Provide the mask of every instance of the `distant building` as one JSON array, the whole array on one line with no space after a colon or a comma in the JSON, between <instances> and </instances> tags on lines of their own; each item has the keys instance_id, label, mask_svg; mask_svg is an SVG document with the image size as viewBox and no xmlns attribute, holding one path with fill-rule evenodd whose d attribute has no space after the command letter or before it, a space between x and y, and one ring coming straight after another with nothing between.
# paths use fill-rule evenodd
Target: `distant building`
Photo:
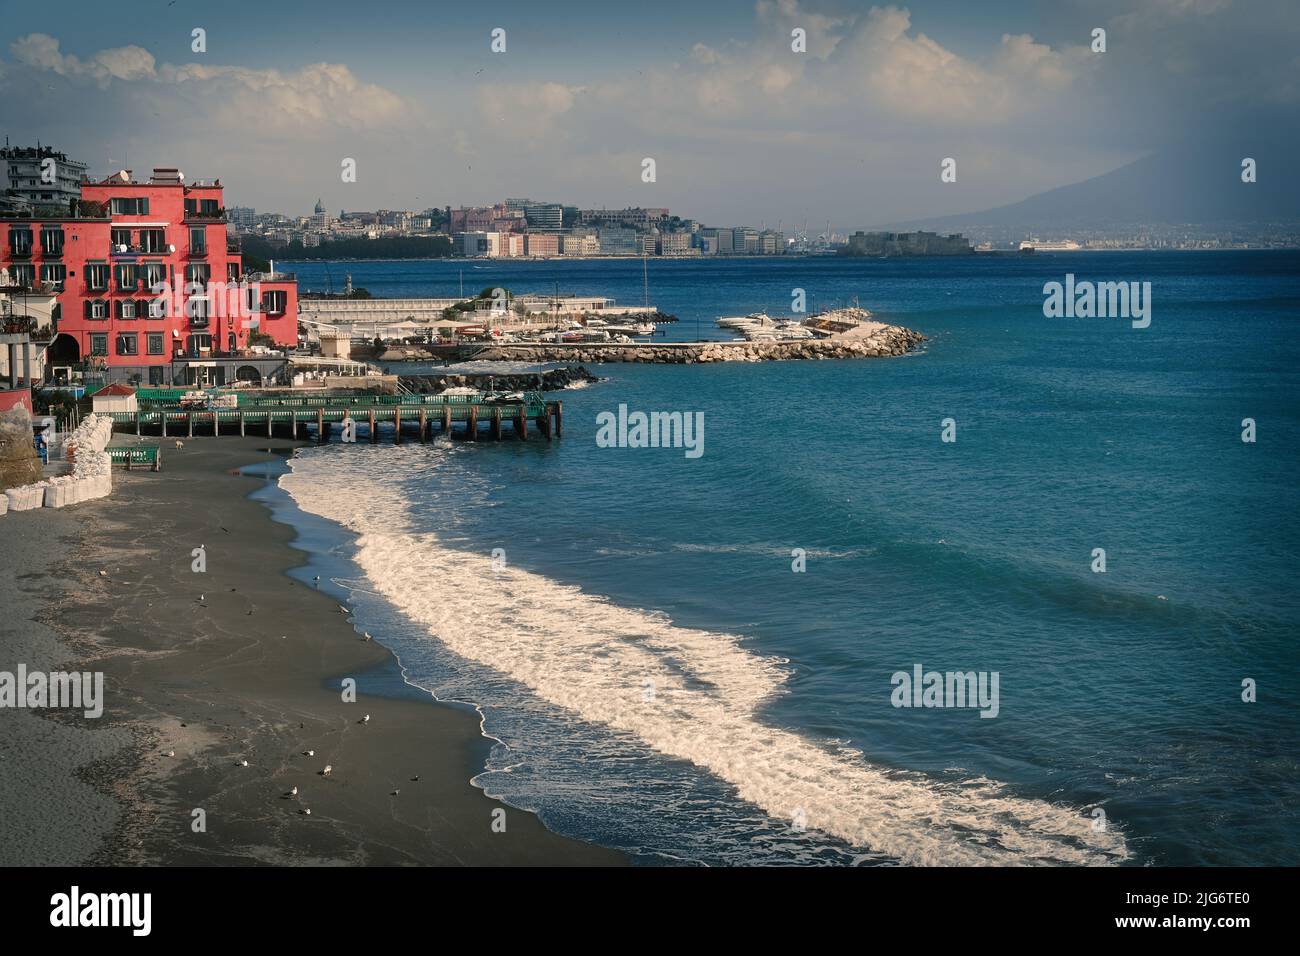
<instances>
[{"instance_id":1,"label":"distant building","mask_svg":"<svg viewBox=\"0 0 1300 956\"><path fill-rule=\"evenodd\" d=\"M560 254L561 239L559 235L552 233L531 233L525 234L525 255L533 257L554 257Z\"/></svg>"},{"instance_id":2,"label":"distant building","mask_svg":"<svg viewBox=\"0 0 1300 956\"><path fill-rule=\"evenodd\" d=\"M580 224L585 225L600 223L622 223L641 229L648 229L669 218L669 210L665 208L650 208L630 207L619 210L601 209L590 209L580 210L578 218Z\"/></svg>"},{"instance_id":3,"label":"distant building","mask_svg":"<svg viewBox=\"0 0 1300 956\"><path fill-rule=\"evenodd\" d=\"M456 236L455 248L459 249L461 255L468 257L497 257L501 255L501 235L496 232L475 231L462 233Z\"/></svg>"},{"instance_id":4,"label":"distant building","mask_svg":"<svg viewBox=\"0 0 1300 956\"><path fill-rule=\"evenodd\" d=\"M611 227L602 226L598 231L601 252L605 255L639 255L640 247L638 240L638 233L633 229L619 226Z\"/></svg>"},{"instance_id":5,"label":"distant building","mask_svg":"<svg viewBox=\"0 0 1300 956\"><path fill-rule=\"evenodd\" d=\"M678 256L690 254L692 250L692 235L688 232L672 232L668 233L659 233L656 250L659 255L670 256Z\"/></svg>"},{"instance_id":6,"label":"distant building","mask_svg":"<svg viewBox=\"0 0 1300 956\"><path fill-rule=\"evenodd\" d=\"M236 231L244 232L254 230L256 223L256 209L249 207L227 207L227 221L229 225L234 227Z\"/></svg>"},{"instance_id":7,"label":"distant building","mask_svg":"<svg viewBox=\"0 0 1300 956\"><path fill-rule=\"evenodd\" d=\"M69 211L70 203L82 197L80 185L87 167L85 163L69 160L65 154L46 147L6 147L0 148L0 160L4 163L6 176L5 185L10 199L36 208L58 206L64 215Z\"/></svg>"},{"instance_id":8,"label":"distant building","mask_svg":"<svg viewBox=\"0 0 1300 956\"><path fill-rule=\"evenodd\" d=\"M974 250L969 240L958 234L941 235L931 232L896 233L892 232L875 232L869 233L858 231L849 236L848 245L841 250L842 255L887 257L900 256L945 256L974 254Z\"/></svg>"},{"instance_id":9,"label":"distant building","mask_svg":"<svg viewBox=\"0 0 1300 956\"><path fill-rule=\"evenodd\" d=\"M529 230L549 231L557 232L563 228L563 206L559 204L536 202L529 199L507 199L505 205L509 210L520 212L524 215Z\"/></svg>"}]
</instances>

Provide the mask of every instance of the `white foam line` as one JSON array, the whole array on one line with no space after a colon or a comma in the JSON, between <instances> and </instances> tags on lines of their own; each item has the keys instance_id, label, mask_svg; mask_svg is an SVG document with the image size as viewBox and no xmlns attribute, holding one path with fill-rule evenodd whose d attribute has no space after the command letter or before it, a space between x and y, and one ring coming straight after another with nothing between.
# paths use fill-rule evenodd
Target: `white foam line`
<instances>
[{"instance_id":1,"label":"white foam line","mask_svg":"<svg viewBox=\"0 0 1300 956\"><path fill-rule=\"evenodd\" d=\"M407 617L459 655L497 670L590 722L631 733L662 754L690 761L735 786L739 796L780 820L804 819L809 827L910 864L957 865L1043 863L1097 865L1128 858L1124 837L1113 828L1098 832L1080 809L1008 795L1000 784L981 779L948 782L876 768L855 755L825 748L795 733L766 725L756 717L759 706L781 690L786 674L777 661L748 652L734 635L677 627L663 617L623 607L522 569L494 570L490 556L449 549L434 535L408 527L408 504L391 478L416 465L427 468L430 456L395 455L372 478L372 456L324 451L296 459L281 483L303 509L337 521L358 534L356 561L377 591ZM430 578L448 581L447 588L429 589Z\"/></svg>"}]
</instances>

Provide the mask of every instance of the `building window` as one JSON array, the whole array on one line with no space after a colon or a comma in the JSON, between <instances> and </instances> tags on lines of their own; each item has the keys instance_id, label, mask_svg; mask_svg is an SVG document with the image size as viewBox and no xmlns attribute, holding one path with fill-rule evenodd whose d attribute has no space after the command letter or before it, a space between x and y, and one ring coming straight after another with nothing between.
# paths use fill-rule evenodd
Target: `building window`
<instances>
[{"instance_id":1,"label":"building window","mask_svg":"<svg viewBox=\"0 0 1300 956\"><path fill-rule=\"evenodd\" d=\"M121 356L138 355L138 336L133 333L122 333L117 336L116 343L116 353Z\"/></svg>"},{"instance_id":2,"label":"building window","mask_svg":"<svg viewBox=\"0 0 1300 956\"><path fill-rule=\"evenodd\" d=\"M152 387L164 384L164 366L151 366L148 371L149 383Z\"/></svg>"},{"instance_id":3,"label":"building window","mask_svg":"<svg viewBox=\"0 0 1300 956\"><path fill-rule=\"evenodd\" d=\"M42 228L41 235L42 253L47 256L58 257L62 255L65 237L62 228Z\"/></svg>"},{"instance_id":4,"label":"building window","mask_svg":"<svg viewBox=\"0 0 1300 956\"><path fill-rule=\"evenodd\" d=\"M12 266L13 280L17 285L24 287L29 287L35 282L35 269L33 265L29 264L15 264Z\"/></svg>"},{"instance_id":5,"label":"building window","mask_svg":"<svg viewBox=\"0 0 1300 956\"><path fill-rule=\"evenodd\" d=\"M165 251L165 231L161 229L141 229L140 234L140 243L141 251L147 254L159 254Z\"/></svg>"},{"instance_id":6,"label":"building window","mask_svg":"<svg viewBox=\"0 0 1300 956\"><path fill-rule=\"evenodd\" d=\"M160 333L147 333L147 353L151 355L162 355L164 346L164 336Z\"/></svg>"},{"instance_id":7,"label":"building window","mask_svg":"<svg viewBox=\"0 0 1300 956\"><path fill-rule=\"evenodd\" d=\"M287 292L283 291L267 291L262 294L262 301L263 311L269 315L274 316L284 315L287 308Z\"/></svg>"},{"instance_id":8,"label":"building window","mask_svg":"<svg viewBox=\"0 0 1300 956\"><path fill-rule=\"evenodd\" d=\"M66 279L66 266L61 263L54 263L50 264L42 264L41 269L41 282L54 284L58 291L62 291L64 283Z\"/></svg>"},{"instance_id":9,"label":"building window","mask_svg":"<svg viewBox=\"0 0 1300 956\"><path fill-rule=\"evenodd\" d=\"M105 263L86 263L85 272L88 291L107 291L109 283L109 266Z\"/></svg>"},{"instance_id":10,"label":"building window","mask_svg":"<svg viewBox=\"0 0 1300 956\"><path fill-rule=\"evenodd\" d=\"M132 300L118 300L118 308L119 318L126 319L134 319L137 317L136 310L136 303Z\"/></svg>"},{"instance_id":11,"label":"building window","mask_svg":"<svg viewBox=\"0 0 1300 956\"><path fill-rule=\"evenodd\" d=\"M29 227L15 227L10 229L9 238L11 253L16 256L30 256L32 247L32 233Z\"/></svg>"},{"instance_id":12,"label":"building window","mask_svg":"<svg viewBox=\"0 0 1300 956\"><path fill-rule=\"evenodd\" d=\"M108 355L107 342L108 337L106 333L92 333L90 336L90 354L97 356L104 356Z\"/></svg>"},{"instance_id":13,"label":"building window","mask_svg":"<svg viewBox=\"0 0 1300 956\"><path fill-rule=\"evenodd\" d=\"M86 308L86 317L93 319L104 319L108 318L108 302L104 300L94 300L85 302Z\"/></svg>"},{"instance_id":14,"label":"building window","mask_svg":"<svg viewBox=\"0 0 1300 956\"><path fill-rule=\"evenodd\" d=\"M117 280L117 285L120 291L134 292L137 288L138 279L136 266L132 264L118 264L115 268Z\"/></svg>"},{"instance_id":15,"label":"building window","mask_svg":"<svg viewBox=\"0 0 1300 956\"><path fill-rule=\"evenodd\" d=\"M211 351L211 334L201 333L199 334L193 334L189 337L190 351L191 355L196 356Z\"/></svg>"},{"instance_id":16,"label":"building window","mask_svg":"<svg viewBox=\"0 0 1300 956\"><path fill-rule=\"evenodd\" d=\"M111 211L113 215L147 215L149 211L149 201L147 197L131 197L127 198L111 198Z\"/></svg>"},{"instance_id":17,"label":"building window","mask_svg":"<svg viewBox=\"0 0 1300 956\"><path fill-rule=\"evenodd\" d=\"M185 216L190 217L215 218L220 217L221 211L218 201L214 199L185 199Z\"/></svg>"},{"instance_id":18,"label":"building window","mask_svg":"<svg viewBox=\"0 0 1300 956\"><path fill-rule=\"evenodd\" d=\"M187 314L191 320L191 324L195 326L206 326L208 322L209 312L209 304L207 300L203 298L190 298L186 303L186 310Z\"/></svg>"},{"instance_id":19,"label":"building window","mask_svg":"<svg viewBox=\"0 0 1300 956\"><path fill-rule=\"evenodd\" d=\"M205 263L194 263L186 266L186 282L191 283L198 284L205 287L210 280L211 268L209 264Z\"/></svg>"},{"instance_id":20,"label":"building window","mask_svg":"<svg viewBox=\"0 0 1300 956\"><path fill-rule=\"evenodd\" d=\"M228 283L238 283L240 276L240 263L236 262L227 262L227 279Z\"/></svg>"},{"instance_id":21,"label":"building window","mask_svg":"<svg viewBox=\"0 0 1300 956\"><path fill-rule=\"evenodd\" d=\"M206 255L207 251L206 234L206 229L202 227L190 228L190 245L191 253L195 255Z\"/></svg>"},{"instance_id":22,"label":"building window","mask_svg":"<svg viewBox=\"0 0 1300 956\"><path fill-rule=\"evenodd\" d=\"M162 319L166 317L167 305L167 300L164 296L155 299L149 300L148 309L148 316L152 319Z\"/></svg>"},{"instance_id":23,"label":"building window","mask_svg":"<svg viewBox=\"0 0 1300 956\"><path fill-rule=\"evenodd\" d=\"M115 228L111 230L111 242L114 247L121 247L130 248L132 235L131 230Z\"/></svg>"}]
</instances>

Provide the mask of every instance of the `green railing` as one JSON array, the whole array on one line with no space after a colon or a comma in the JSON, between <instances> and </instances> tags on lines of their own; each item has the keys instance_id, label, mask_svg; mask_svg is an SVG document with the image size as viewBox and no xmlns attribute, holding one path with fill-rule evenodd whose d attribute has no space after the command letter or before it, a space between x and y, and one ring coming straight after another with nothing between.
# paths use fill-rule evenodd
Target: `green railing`
<instances>
[{"instance_id":1,"label":"green railing","mask_svg":"<svg viewBox=\"0 0 1300 956\"><path fill-rule=\"evenodd\" d=\"M124 465L129 470L139 466L147 466L157 472L161 467L161 460L160 449L156 446L141 446L139 447L108 447L106 451L113 465Z\"/></svg>"},{"instance_id":2,"label":"green railing","mask_svg":"<svg viewBox=\"0 0 1300 956\"><path fill-rule=\"evenodd\" d=\"M517 400L513 402L492 401L484 392L474 395L433 395L407 394L389 395L264 397L237 393L238 409L316 409L406 407L410 408L476 405L489 408L500 405L518 404ZM180 401L186 393L186 389L140 388L136 394L138 401L151 403L166 411L189 411L180 406ZM523 402L534 410L545 407L545 398L541 392L523 392ZM194 408L195 412L208 413L214 409ZM224 413L235 411L228 408L215 409Z\"/></svg>"}]
</instances>

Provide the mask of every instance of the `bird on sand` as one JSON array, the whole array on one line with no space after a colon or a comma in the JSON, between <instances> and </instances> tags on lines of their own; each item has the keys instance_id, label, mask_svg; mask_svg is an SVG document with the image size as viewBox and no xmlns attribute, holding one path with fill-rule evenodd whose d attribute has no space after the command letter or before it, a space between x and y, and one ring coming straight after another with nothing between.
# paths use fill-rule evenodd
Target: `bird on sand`
<instances>
[{"instance_id":1,"label":"bird on sand","mask_svg":"<svg viewBox=\"0 0 1300 956\"><path fill-rule=\"evenodd\" d=\"M303 756L314 756L315 752L313 748L303 752Z\"/></svg>"},{"instance_id":2,"label":"bird on sand","mask_svg":"<svg viewBox=\"0 0 1300 956\"><path fill-rule=\"evenodd\" d=\"M332 771L332 765L327 764L321 772L322 776L327 776L331 775Z\"/></svg>"},{"instance_id":3,"label":"bird on sand","mask_svg":"<svg viewBox=\"0 0 1300 956\"><path fill-rule=\"evenodd\" d=\"M365 714L359 723L368 723L370 719L370 714Z\"/></svg>"},{"instance_id":4,"label":"bird on sand","mask_svg":"<svg viewBox=\"0 0 1300 956\"><path fill-rule=\"evenodd\" d=\"M247 767L249 762L245 759L241 759L238 765L242 767Z\"/></svg>"},{"instance_id":5,"label":"bird on sand","mask_svg":"<svg viewBox=\"0 0 1300 956\"><path fill-rule=\"evenodd\" d=\"M289 792L288 796L298 796L298 787L294 786Z\"/></svg>"}]
</instances>

